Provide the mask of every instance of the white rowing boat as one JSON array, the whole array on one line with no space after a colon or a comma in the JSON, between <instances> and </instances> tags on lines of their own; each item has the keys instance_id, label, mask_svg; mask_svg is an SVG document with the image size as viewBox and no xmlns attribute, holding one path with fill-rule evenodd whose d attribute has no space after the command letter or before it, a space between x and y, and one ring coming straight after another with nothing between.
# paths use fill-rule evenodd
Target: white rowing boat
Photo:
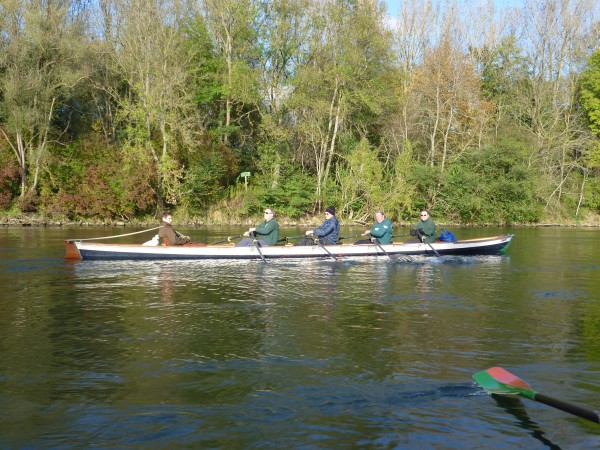
<instances>
[{"instance_id":1,"label":"white rowing boat","mask_svg":"<svg viewBox=\"0 0 600 450\"><path fill-rule=\"evenodd\" d=\"M214 245L151 246L139 244L107 244L84 240L65 240L66 252L65 258L89 260L194 260L259 259L267 260L271 259L292 258L298 259L311 258L354 258L378 256L388 257L392 256L443 255L483 255L496 254L506 251L514 235L507 234L499 236L460 240L453 242L437 241L431 244L417 243L399 243L380 245L366 245L343 244L327 246L316 245L312 246L294 246L290 244L284 245L258 247L254 246L236 247L232 244Z\"/></svg>"}]
</instances>

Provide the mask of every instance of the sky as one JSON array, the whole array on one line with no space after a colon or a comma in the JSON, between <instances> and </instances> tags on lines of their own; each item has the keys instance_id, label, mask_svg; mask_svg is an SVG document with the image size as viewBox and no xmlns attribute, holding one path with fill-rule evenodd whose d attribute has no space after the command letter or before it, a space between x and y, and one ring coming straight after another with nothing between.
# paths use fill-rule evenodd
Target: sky
<instances>
[{"instance_id":1,"label":"sky","mask_svg":"<svg viewBox=\"0 0 600 450\"><path fill-rule=\"evenodd\" d=\"M523 5L524 0L493 0L493 2L498 8L513 7L518 7ZM397 14L399 7L403 0L380 0L381 2L385 2L387 5L388 14L392 16L398 15ZM481 3L479 4L484 4L488 2L488 0L462 0L466 3L473 4Z\"/></svg>"}]
</instances>

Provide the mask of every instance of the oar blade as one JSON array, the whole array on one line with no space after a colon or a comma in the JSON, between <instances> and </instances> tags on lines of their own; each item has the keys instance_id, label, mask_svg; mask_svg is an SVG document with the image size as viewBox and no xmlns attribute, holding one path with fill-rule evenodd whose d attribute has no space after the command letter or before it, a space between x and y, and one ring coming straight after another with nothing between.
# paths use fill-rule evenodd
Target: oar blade
<instances>
[{"instance_id":1,"label":"oar blade","mask_svg":"<svg viewBox=\"0 0 600 450\"><path fill-rule=\"evenodd\" d=\"M501 383L496 380L486 371L481 371L483 372L476 373L473 377L477 384L488 392L498 394L516 394L509 387Z\"/></svg>"},{"instance_id":2,"label":"oar blade","mask_svg":"<svg viewBox=\"0 0 600 450\"><path fill-rule=\"evenodd\" d=\"M524 381L504 369L500 367L494 367L478 373L472 376L479 385L490 393L499 394L505 394L522 395L531 398L535 394L529 385Z\"/></svg>"}]
</instances>

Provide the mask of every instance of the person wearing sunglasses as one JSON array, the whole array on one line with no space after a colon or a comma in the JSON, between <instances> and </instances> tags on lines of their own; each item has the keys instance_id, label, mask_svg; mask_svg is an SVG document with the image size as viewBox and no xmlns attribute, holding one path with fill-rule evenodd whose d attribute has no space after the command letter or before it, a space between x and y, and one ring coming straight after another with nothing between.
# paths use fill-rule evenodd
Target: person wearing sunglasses
<instances>
[{"instance_id":1,"label":"person wearing sunglasses","mask_svg":"<svg viewBox=\"0 0 600 450\"><path fill-rule=\"evenodd\" d=\"M257 238L257 243L261 246L265 246L276 245L279 237L279 225L275 217L275 212L273 208L266 208L264 212L264 221L256 227L251 228L242 234L245 236L253 236L251 237L247 237L241 240L236 246L239 247L252 245Z\"/></svg>"},{"instance_id":2,"label":"person wearing sunglasses","mask_svg":"<svg viewBox=\"0 0 600 450\"><path fill-rule=\"evenodd\" d=\"M325 245L335 245L337 242L340 230L340 226L335 214L335 206L328 206L325 211L325 219L319 227L315 229L306 231L306 237L298 241L295 245L315 245L315 238L318 238L320 244Z\"/></svg>"},{"instance_id":3,"label":"person wearing sunglasses","mask_svg":"<svg viewBox=\"0 0 600 450\"><path fill-rule=\"evenodd\" d=\"M436 227L435 222L431 218L428 210L422 210L420 214L420 221L410 231L410 236L416 236L417 239L410 239L404 242L418 242L431 243L436 240Z\"/></svg>"}]
</instances>

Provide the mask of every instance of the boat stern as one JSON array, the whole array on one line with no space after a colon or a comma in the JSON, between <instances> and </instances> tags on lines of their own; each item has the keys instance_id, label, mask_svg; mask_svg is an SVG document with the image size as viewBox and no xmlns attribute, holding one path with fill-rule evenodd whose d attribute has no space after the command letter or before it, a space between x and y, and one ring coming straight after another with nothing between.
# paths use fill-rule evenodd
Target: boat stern
<instances>
[{"instance_id":1,"label":"boat stern","mask_svg":"<svg viewBox=\"0 0 600 450\"><path fill-rule=\"evenodd\" d=\"M69 240L65 240L65 244L66 252L64 258L67 259L82 259L81 255L75 243L75 241Z\"/></svg>"}]
</instances>

